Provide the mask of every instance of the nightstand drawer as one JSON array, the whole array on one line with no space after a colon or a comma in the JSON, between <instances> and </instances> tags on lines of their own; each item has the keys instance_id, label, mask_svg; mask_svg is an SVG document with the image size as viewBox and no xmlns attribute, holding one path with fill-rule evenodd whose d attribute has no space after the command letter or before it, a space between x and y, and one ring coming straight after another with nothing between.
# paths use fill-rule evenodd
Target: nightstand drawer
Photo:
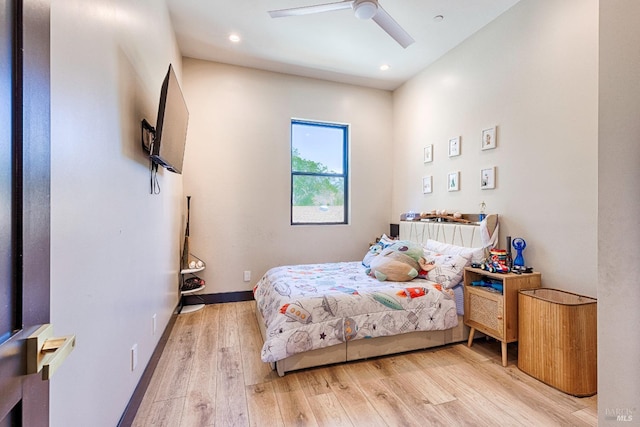
<instances>
[{"instance_id":1,"label":"nightstand drawer","mask_svg":"<svg viewBox=\"0 0 640 427\"><path fill-rule=\"evenodd\" d=\"M480 331L488 334L499 340L504 339L504 323L503 298L501 294L497 293L493 293L483 289L476 289L470 287L465 290L468 292L468 314L467 323Z\"/></svg>"}]
</instances>

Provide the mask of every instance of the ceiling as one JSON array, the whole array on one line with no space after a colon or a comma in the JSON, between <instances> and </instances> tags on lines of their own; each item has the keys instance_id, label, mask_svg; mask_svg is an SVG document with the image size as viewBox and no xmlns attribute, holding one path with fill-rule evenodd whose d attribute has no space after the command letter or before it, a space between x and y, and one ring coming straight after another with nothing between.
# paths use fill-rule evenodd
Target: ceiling
<instances>
[{"instance_id":1,"label":"ceiling","mask_svg":"<svg viewBox=\"0 0 640 427\"><path fill-rule=\"evenodd\" d=\"M404 49L398 44L373 21L357 19L351 9L328 12L311 15L271 18L267 11L334 2L335 0L167 0L179 47L183 56L260 69L389 90L393 90L511 7L520 0L379 0L381 6L415 39L415 43ZM229 41L229 34L236 34L242 39L235 44ZM390 66L385 72L379 68L384 63ZM439 15L444 18L438 22L434 17Z\"/></svg>"}]
</instances>

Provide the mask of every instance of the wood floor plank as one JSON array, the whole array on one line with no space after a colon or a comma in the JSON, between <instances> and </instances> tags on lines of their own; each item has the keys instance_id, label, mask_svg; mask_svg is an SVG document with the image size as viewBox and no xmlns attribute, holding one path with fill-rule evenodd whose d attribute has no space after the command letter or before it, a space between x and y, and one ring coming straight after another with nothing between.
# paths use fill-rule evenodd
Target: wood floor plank
<instances>
[{"instance_id":1,"label":"wood floor plank","mask_svg":"<svg viewBox=\"0 0 640 427\"><path fill-rule=\"evenodd\" d=\"M500 369L499 363L487 363L482 370L474 371L476 378L480 381L485 381L492 385L490 392L494 394L505 393L514 408L522 408L523 404L531 410L520 409L524 412L536 414L532 417L543 418L549 424L564 424L571 418L571 413L586 408L588 403L552 388L522 372L514 366ZM584 425L579 419L571 423L576 426ZM467 368L473 369L472 365Z\"/></svg>"},{"instance_id":2,"label":"wood floor plank","mask_svg":"<svg viewBox=\"0 0 640 427\"><path fill-rule=\"evenodd\" d=\"M408 353L406 356L411 362L422 368L431 368L435 366L448 366L456 363L460 363L460 358L456 355L448 351L448 345L443 347L439 347L422 351Z\"/></svg>"},{"instance_id":3,"label":"wood floor plank","mask_svg":"<svg viewBox=\"0 0 640 427\"><path fill-rule=\"evenodd\" d=\"M473 404L463 399L458 399L447 402L433 406L434 410L441 416L443 420L447 420L447 425L459 427L489 427L504 426L515 427L519 424L500 424L495 417L487 417L483 414L478 412Z\"/></svg>"},{"instance_id":4,"label":"wood floor plank","mask_svg":"<svg viewBox=\"0 0 640 427\"><path fill-rule=\"evenodd\" d=\"M307 397L307 398L317 421L320 426L343 427L353 427L353 426L348 415L338 399L333 393L325 393Z\"/></svg>"},{"instance_id":5,"label":"wood floor plank","mask_svg":"<svg viewBox=\"0 0 640 427\"><path fill-rule=\"evenodd\" d=\"M198 324L201 319L202 313L200 312L179 315L173 328L178 328L179 334L172 334L168 340L159 363L161 362L167 367L160 379L155 400L159 401L173 399L186 396L189 378L199 331ZM166 356L165 361L161 360Z\"/></svg>"},{"instance_id":6,"label":"wood floor plank","mask_svg":"<svg viewBox=\"0 0 640 427\"><path fill-rule=\"evenodd\" d=\"M272 382L264 382L266 383L249 385L245 387L246 392L250 426L254 427L265 426L282 427L284 424Z\"/></svg>"},{"instance_id":7,"label":"wood floor plank","mask_svg":"<svg viewBox=\"0 0 640 427\"><path fill-rule=\"evenodd\" d=\"M215 424L221 426L233 425L234 426L245 426L249 425L248 411L244 381L242 374L240 358L240 351L239 347L232 347L218 349L218 360L216 376Z\"/></svg>"},{"instance_id":8,"label":"wood floor plank","mask_svg":"<svg viewBox=\"0 0 640 427\"><path fill-rule=\"evenodd\" d=\"M148 426L161 427L173 427L180 426L180 421L183 411L185 397L172 399L162 401L154 402L147 418L143 420L136 418L131 426L135 427L144 427Z\"/></svg>"},{"instance_id":9,"label":"wood floor plank","mask_svg":"<svg viewBox=\"0 0 640 427\"><path fill-rule=\"evenodd\" d=\"M589 407L572 413L572 416L576 418L575 424L579 421L585 425L592 426L598 426L598 419L597 410L594 410L594 408Z\"/></svg>"},{"instance_id":10,"label":"wood floor plank","mask_svg":"<svg viewBox=\"0 0 640 427\"><path fill-rule=\"evenodd\" d=\"M216 375L210 375L217 370L219 311L219 305L209 305L202 310L196 347L187 391L182 426L206 426L215 424L216 402Z\"/></svg>"},{"instance_id":11,"label":"wood floor plank","mask_svg":"<svg viewBox=\"0 0 640 427\"><path fill-rule=\"evenodd\" d=\"M273 381L276 397L285 426L319 426L312 409L300 384L297 377L297 373L291 374Z\"/></svg>"},{"instance_id":12,"label":"wood floor plank","mask_svg":"<svg viewBox=\"0 0 640 427\"><path fill-rule=\"evenodd\" d=\"M474 381L474 389L480 393L484 399L488 400L491 404L490 408L495 411L504 413L504 423L517 423L514 425L528 425L532 426L551 425L555 425L558 421L548 414L534 410L527 402L522 399L513 399L519 391L517 381L511 380L512 386L506 387L495 387L496 381L496 377L490 374L489 368L497 366L490 362L485 362L481 368L467 364L458 364L448 367L448 374L457 378L468 378L473 375ZM497 412L494 416L498 416Z\"/></svg>"},{"instance_id":13,"label":"wood floor plank","mask_svg":"<svg viewBox=\"0 0 640 427\"><path fill-rule=\"evenodd\" d=\"M239 335L242 359L242 366L245 385L260 384L278 377L277 372L271 368L270 364L262 362L261 357L261 351L263 343L258 324L257 325L255 314L255 301L239 302L237 312L239 324L243 325L242 331Z\"/></svg>"},{"instance_id":14,"label":"wood floor plank","mask_svg":"<svg viewBox=\"0 0 640 427\"><path fill-rule=\"evenodd\" d=\"M388 377L394 375L395 371L391 367L382 357L378 359L374 359L352 362L347 365L349 368L347 371L353 382L360 383L362 382L367 383L373 379L379 379Z\"/></svg>"},{"instance_id":15,"label":"wood floor plank","mask_svg":"<svg viewBox=\"0 0 640 427\"><path fill-rule=\"evenodd\" d=\"M406 373L398 376L400 380L406 382L407 386L411 386L415 389L419 396L424 397L430 403L436 405L452 401L456 399L454 395L442 387L429 376L428 373L423 370L416 373Z\"/></svg>"},{"instance_id":16,"label":"wood floor plank","mask_svg":"<svg viewBox=\"0 0 640 427\"><path fill-rule=\"evenodd\" d=\"M379 380L404 403L409 409L415 418L421 421L421 425L436 426L444 426L451 425L449 420L444 419L433 407L433 405L426 396L422 394L419 388L404 376L395 376Z\"/></svg>"},{"instance_id":17,"label":"wood floor plank","mask_svg":"<svg viewBox=\"0 0 640 427\"><path fill-rule=\"evenodd\" d=\"M218 339L220 348L227 348L240 346L240 328L239 319L237 312L238 303L224 303L219 305L220 312L219 317L220 321L219 328L219 335Z\"/></svg>"},{"instance_id":18,"label":"wood floor plank","mask_svg":"<svg viewBox=\"0 0 640 427\"><path fill-rule=\"evenodd\" d=\"M424 426L420 419L416 419L409 407L388 388L386 386L380 378L366 382L361 380L359 384L360 389L387 425L392 426Z\"/></svg>"},{"instance_id":19,"label":"wood floor plank","mask_svg":"<svg viewBox=\"0 0 640 427\"><path fill-rule=\"evenodd\" d=\"M453 364L448 366L429 368L427 374L442 387L454 395L456 399L468 406L475 408L473 416L480 422L490 424L496 417L501 422L497 425L521 425L519 420L513 417L511 413L503 410L488 398L485 394L485 390L481 385L477 384L475 377L461 376L455 374L455 369L461 364Z\"/></svg>"},{"instance_id":20,"label":"wood floor plank","mask_svg":"<svg viewBox=\"0 0 640 427\"><path fill-rule=\"evenodd\" d=\"M319 368L317 369L310 369L302 371L298 374L298 379L305 393L309 397L323 394L332 393L332 390L326 377L327 368Z\"/></svg>"},{"instance_id":21,"label":"wood floor plank","mask_svg":"<svg viewBox=\"0 0 640 427\"><path fill-rule=\"evenodd\" d=\"M328 368L323 371L324 376L332 391L341 403L354 426L368 426L375 427L387 425L367 398L358 385L353 382L347 371L349 365L335 365Z\"/></svg>"}]
</instances>

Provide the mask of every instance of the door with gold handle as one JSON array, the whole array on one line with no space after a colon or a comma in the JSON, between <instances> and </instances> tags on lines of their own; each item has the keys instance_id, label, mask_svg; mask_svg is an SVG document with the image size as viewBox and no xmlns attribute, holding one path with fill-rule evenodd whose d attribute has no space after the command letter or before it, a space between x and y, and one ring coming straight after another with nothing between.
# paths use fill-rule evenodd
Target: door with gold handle
<instances>
[{"instance_id":1,"label":"door with gold handle","mask_svg":"<svg viewBox=\"0 0 640 427\"><path fill-rule=\"evenodd\" d=\"M53 325L46 324L41 326L27 338L27 374L32 374L42 372L42 380L49 380L55 372L75 347L76 339L74 335L59 337L53 337Z\"/></svg>"}]
</instances>

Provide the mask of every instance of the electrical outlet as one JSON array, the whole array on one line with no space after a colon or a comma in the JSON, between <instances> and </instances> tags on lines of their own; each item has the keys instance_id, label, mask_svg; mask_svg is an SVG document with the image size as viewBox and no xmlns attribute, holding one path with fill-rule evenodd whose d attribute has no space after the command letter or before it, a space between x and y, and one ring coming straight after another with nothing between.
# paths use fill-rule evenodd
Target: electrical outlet
<instances>
[{"instance_id":1,"label":"electrical outlet","mask_svg":"<svg viewBox=\"0 0 640 427\"><path fill-rule=\"evenodd\" d=\"M251 271L244 271L244 281L247 282L251 281Z\"/></svg>"},{"instance_id":2,"label":"electrical outlet","mask_svg":"<svg viewBox=\"0 0 640 427\"><path fill-rule=\"evenodd\" d=\"M157 317L155 313L154 313L152 317L152 335L154 335L156 334L157 326Z\"/></svg>"},{"instance_id":3,"label":"electrical outlet","mask_svg":"<svg viewBox=\"0 0 640 427\"><path fill-rule=\"evenodd\" d=\"M136 369L138 361L138 349L137 344L134 344L131 349L131 371L133 371Z\"/></svg>"}]
</instances>

